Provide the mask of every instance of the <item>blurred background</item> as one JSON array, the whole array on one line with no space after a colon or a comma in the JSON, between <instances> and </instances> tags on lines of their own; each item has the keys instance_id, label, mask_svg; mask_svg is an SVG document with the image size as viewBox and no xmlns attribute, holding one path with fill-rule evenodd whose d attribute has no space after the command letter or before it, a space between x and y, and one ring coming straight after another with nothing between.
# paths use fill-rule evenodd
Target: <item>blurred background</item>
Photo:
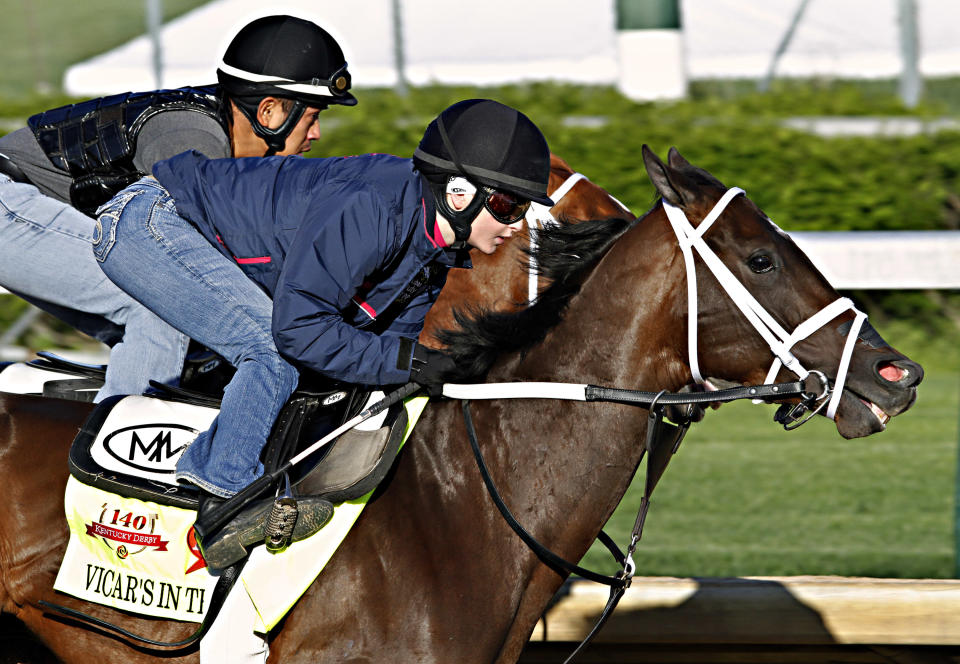
<instances>
[{"instance_id":1,"label":"blurred background","mask_svg":"<svg viewBox=\"0 0 960 664\"><path fill-rule=\"evenodd\" d=\"M773 408L740 403L723 406L692 431L658 487L638 559L638 574L690 576L831 574L913 578L958 576L956 524L957 425L960 412L960 87L960 3L950 0L486 0L482 3L452 3L439 0L319 0L265 4L246 0L0 0L0 38L6 56L0 82L0 133L22 127L31 114L62 104L110 93L212 82L221 51L239 26L265 13L291 13L313 19L337 36L346 49L359 106L325 111L312 157L380 151L410 156L429 120L453 101L474 95L494 98L523 110L541 126L554 152L640 214L656 200L639 155L643 143L664 157L671 145L729 185L741 187L780 227L793 234L844 295L852 297L890 343L925 366L926 376L917 405L880 435L847 442L824 420L787 433L772 422ZM5 358L17 361L42 348L103 358L103 348L7 294L0 297L0 345ZM621 538L629 532L640 494L635 486L611 521L609 532ZM587 564L610 569L601 552L589 553Z\"/></svg>"}]
</instances>

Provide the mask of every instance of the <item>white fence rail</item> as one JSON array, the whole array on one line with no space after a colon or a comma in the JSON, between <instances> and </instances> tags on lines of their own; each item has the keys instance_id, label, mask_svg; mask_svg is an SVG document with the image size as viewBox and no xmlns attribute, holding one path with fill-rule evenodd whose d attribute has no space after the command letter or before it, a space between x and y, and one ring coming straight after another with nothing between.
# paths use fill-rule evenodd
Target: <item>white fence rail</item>
<instances>
[{"instance_id":1,"label":"white fence rail","mask_svg":"<svg viewBox=\"0 0 960 664\"><path fill-rule=\"evenodd\" d=\"M960 289L960 231L852 231L848 232L791 232L790 236L837 289Z\"/></svg>"},{"instance_id":2,"label":"white fence rail","mask_svg":"<svg viewBox=\"0 0 960 664\"><path fill-rule=\"evenodd\" d=\"M789 234L832 284L839 289L960 289L960 231L838 231L834 232L794 232ZM21 351L6 346L17 333L16 328L28 325L37 311L32 309L0 335L0 359L10 359ZM5 289L0 288L0 294L9 294Z\"/></svg>"}]
</instances>

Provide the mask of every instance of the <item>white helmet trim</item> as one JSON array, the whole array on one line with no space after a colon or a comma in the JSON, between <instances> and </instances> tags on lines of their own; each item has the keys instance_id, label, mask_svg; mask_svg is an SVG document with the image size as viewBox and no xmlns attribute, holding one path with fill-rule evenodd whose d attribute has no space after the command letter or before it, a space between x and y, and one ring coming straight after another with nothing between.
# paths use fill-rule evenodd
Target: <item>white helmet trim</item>
<instances>
[{"instance_id":1,"label":"white helmet trim","mask_svg":"<svg viewBox=\"0 0 960 664\"><path fill-rule=\"evenodd\" d=\"M292 92L316 96L322 96L335 97L327 85L317 85L297 83L290 79L280 76L256 74L231 66L221 60L217 68L224 73L252 83L263 83L268 82L274 87ZM284 84L283 81L290 81Z\"/></svg>"}]
</instances>

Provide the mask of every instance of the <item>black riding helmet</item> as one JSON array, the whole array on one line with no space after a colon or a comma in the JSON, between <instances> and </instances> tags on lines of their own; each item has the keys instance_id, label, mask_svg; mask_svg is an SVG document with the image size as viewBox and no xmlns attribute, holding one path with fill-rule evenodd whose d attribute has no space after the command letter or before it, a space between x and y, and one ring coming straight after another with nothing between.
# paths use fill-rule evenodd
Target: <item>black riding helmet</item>
<instances>
[{"instance_id":1,"label":"black riding helmet","mask_svg":"<svg viewBox=\"0 0 960 664\"><path fill-rule=\"evenodd\" d=\"M250 123L255 133L267 142L270 154L282 150L287 137L302 116L306 105L324 109L331 104L354 106L358 101L349 91L351 79L342 49L330 34L312 22L291 16L279 15L257 19L242 28L230 43L217 70L218 81L225 96L231 98ZM256 118L258 103L267 95L294 100L294 106L280 127L273 129L263 126Z\"/></svg>"},{"instance_id":2,"label":"black riding helmet","mask_svg":"<svg viewBox=\"0 0 960 664\"><path fill-rule=\"evenodd\" d=\"M484 203L484 196L477 195L464 210L456 211L449 206L446 197L446 184L451 176L462 176L476 185L512 193L525 199L550 206L554 203L546 193L550 172L550 153L545 138L533 122L521 112L492 100L473 99L459 102L446 109L430 124L413 156L414 163L430 184L439 212L450 222L459 243L469 238L471 224Z\"/></svg>"}]
</instances>

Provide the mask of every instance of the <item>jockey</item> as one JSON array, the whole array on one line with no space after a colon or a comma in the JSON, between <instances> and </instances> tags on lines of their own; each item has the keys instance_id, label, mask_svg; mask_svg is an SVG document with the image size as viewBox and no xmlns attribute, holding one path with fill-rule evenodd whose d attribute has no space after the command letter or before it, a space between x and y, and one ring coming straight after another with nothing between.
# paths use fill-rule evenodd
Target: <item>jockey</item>
<instances>
[{"instance_id":1,"label":"jockey","mask_svg":"<svg viewBox=\"0 0 960 664\"><path fill-rule=\"evenodd\" d=\"M156 162L192 148L211 158L298 154L309 150L312 141L318 138L317 113L332 104L355 105L342 48L330 34L312 22L289 16L270 16L250 22L232 39L217 70L219 85L109 96L51 110L32 116L27 126L0 139L0 285L112 347L105 383L96 400L117 394L141 394L153 379L170 384L178 382L189 339L146 309L105 278L90 252L91 241L103 241L101 228L92 217L97 207L118 191L149 173Z\"/></svg>"},{"instance_id":2,"label":"jockey","mask_svg":"<svg viewBox=\"0 0 960 664\"><path fill-rule=\"evenodd\" d=\"M427 312L437 297L450 267L469 267L468 246L490 254L515 231L531 200L552 206L546 192L551 163L547 143L535 125L520 112L489 100L466 100L447 109L430 124L412 160L385 155L321 159L208 159L194 151L155 164L154 175L128 187L100 210L101 233L93 248L106 276L165 321L221 355L238 369L225 391L218 417L185 451L177 464L176 477L201 488L198 523L225 498L244 488L264 472L259 456L280 410L298 383L298 369L307 368L341 381L383 387L413 380L428 386L440 385L457 370L449 356L416 343ZM200 646L201 663L262 663L268 655L267 640L256 633L257 613L242 586L237 586ZM312 534L308 526L298 534L299 524L322 524L329 503L310 496L300 501L294 541ZM247 511L227 527L253 531L259 521ZM223 566L207 559L210 568Z\"/></svg>"},{"instance_id":3,"label":"jockey","mask_svg":"<svg viewBox=\"0 0 960 664\"><path fill-rule=\"evenodd\" d=\"M430 124L412 160L386 155L320 159L208 159L194 151L155 164L152 176L126 188L102 208L99 220L103 230L93 250L106 276L172 326L223 356L238 369L225 391L218 418L185 451L177 464L176 477L201 488L200 521L219 498L228 498L264 474L260 454L280 410L297 385L300 367L336 380L370 386L391 386L412 381L434 388L457 373L451 357L416 343L427 312L435 301L451 267L469 267L468 246L490 254L515 231L531 201L552 205L546 191L550 170L548 145L537 127L521 112L490 100L467 100L451 106Z\"/></svg>"}]
</instances>

